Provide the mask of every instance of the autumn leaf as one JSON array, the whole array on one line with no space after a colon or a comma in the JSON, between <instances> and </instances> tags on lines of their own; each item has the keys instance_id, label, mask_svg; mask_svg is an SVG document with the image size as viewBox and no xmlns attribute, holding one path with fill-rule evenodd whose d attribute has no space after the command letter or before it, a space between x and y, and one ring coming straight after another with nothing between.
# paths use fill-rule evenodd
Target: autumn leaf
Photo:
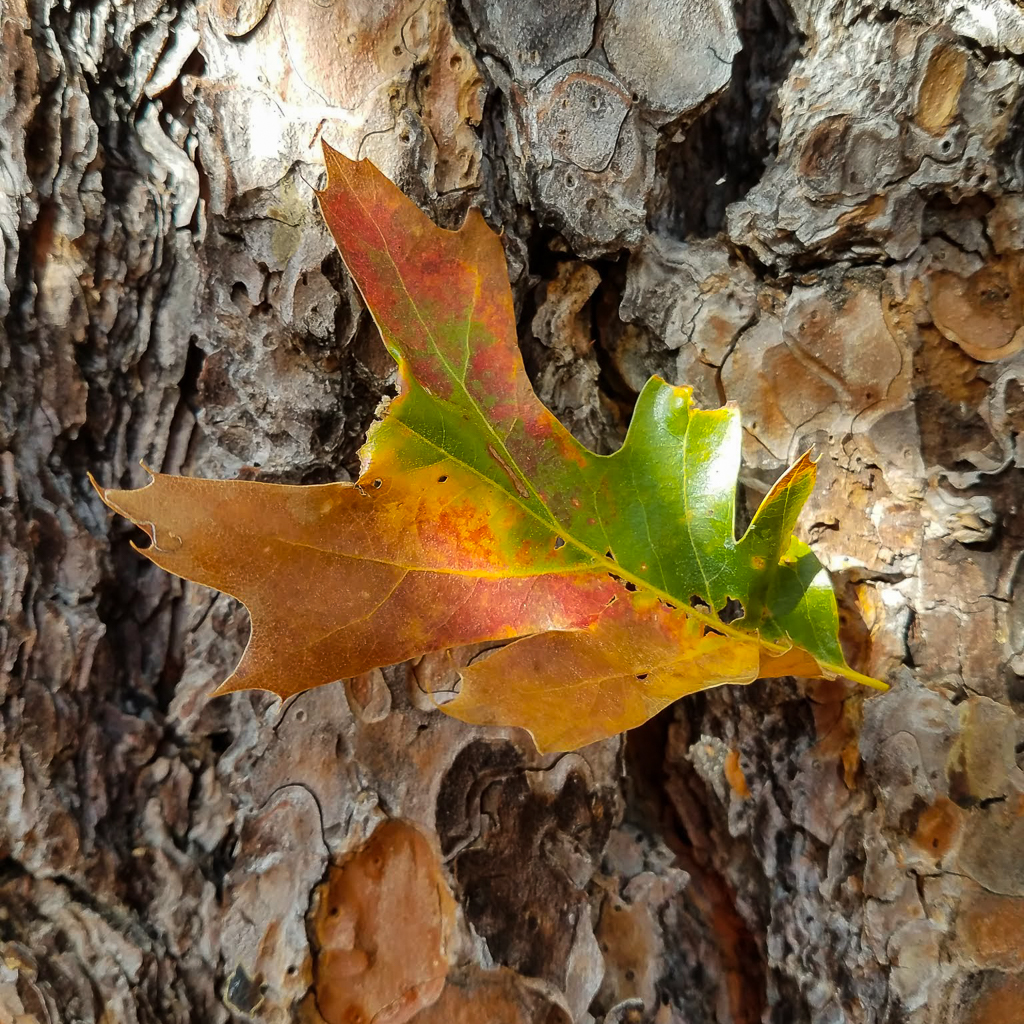
<instances>
[{"instance_id":1,"label":"autumn leaf","mask_svg":"<svg viewBox=\"0 0 1024 1024\"><path fill-rule=\"evenodd\" d=\"M787 672L841 676L883 686L847 666L839 645L836 602L827 574L809 549L791 534L815 479L814 463L805 455L771 489L742 538L735 538L735 493L740 464L741 421L736 409L696 410L689 390L652 377L640 395L624 445L609 457L580 445L534 395L518 351L513 307L501 242L474 209L458 232L440 229L368 162L353 162L325 146L329 183L319 197L327 223L398 367L399 394L368 433L358 483L304 487L157 477L139 491L100 491L107 503L150 533L147 556L167 570L238 596L253 614L253 635L238 670L217 692L256 686L284 695L430 651L475 641L525 637L467 671L463 692L443 710L470 721L523 725L543 748L575 746L637 724L679 696L705 687ZM719 613L741 603L742 618L727 622Z\"/></svg>"}]
</instances>

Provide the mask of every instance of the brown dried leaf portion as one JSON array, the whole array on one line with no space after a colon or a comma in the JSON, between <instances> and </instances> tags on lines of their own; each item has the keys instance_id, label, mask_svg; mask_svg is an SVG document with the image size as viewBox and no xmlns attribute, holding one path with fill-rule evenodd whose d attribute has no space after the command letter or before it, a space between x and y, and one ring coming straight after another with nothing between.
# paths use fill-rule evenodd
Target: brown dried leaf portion
<instances>
[{"instance_id":1,"label":"brown dried leaf portion","mask_svg":"<svg viewBox=\"0 0 1024 1024\"><path fill-rule=\"evenodd\" d=\"M382 457L363 486L341 483L303 487L242 481L201 480L158 474L147 487L129 491L98 489L107 505L144 529L153 543L141 552L164 570L232 595L245 604L253 619L252 634L241 662L217 694L248 688L268 689L282 697L450 646L586 624L599 614L615 585L601 577L558 573L505 577L485 568L465 574L448 571L460 549L460 535L437 521L425 529L423 497L434 494L441 516L445 511L436 468L428 466L401 473ZM564 592L575 606L565 621L553 617L545 596ZM427 553L418 539L425 537L428 546L447 545L445 553ZM449 468L444 478L454 488L457 472ZM498 522L488 508L481 509L481 519ZM465 528L470 508L458 520Z\"/></svg>"},{"instance_id":2,"label":"brown dried leaf portion","mask_svg":"<svg viewBox=\"0 0 1024 1024\"><path fill-rule=\"evenodd\" d=\"M402 1024L439 998L444 987L453 932L455 904L442 875L438 856L424 835L414 825L394 819L379 826L362 847L340 865L332 866L313 900L312 931L315 949L314 988L316 1007L325 1024ZM311 1012L306 1020L317 1020Z\"/></svg>"},{"instance_id":3,"label":"brown dried leaf portion","mask_svg":"<svg viewBox=\"0 0 1024 1024\"><path fill-rule=\"evenodd\" d=\"M643 594L615 602L589 629L550 632L521 639L464 670L461 693L441 709L461 720L480 725L515 725L529 730L539 751L572 750L639 725L682 696L727 683L746 684L758 679L791 674L816 676L820 670L812 657L796 647L772 658L755 641L743 642L712 632L677 610L671 610Z\"/></svg>"}]
</instances>

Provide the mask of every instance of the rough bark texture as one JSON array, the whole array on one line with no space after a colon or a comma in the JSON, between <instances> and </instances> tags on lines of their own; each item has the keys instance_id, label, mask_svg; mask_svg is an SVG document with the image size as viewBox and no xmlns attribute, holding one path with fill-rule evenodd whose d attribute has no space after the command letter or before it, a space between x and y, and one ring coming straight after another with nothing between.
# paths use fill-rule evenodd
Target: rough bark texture
<instances>
[{"instance_id":1,"label":"rough bark texture","mask_svg":"<svg viewBox=\"0 0 1024 1024\"><path fill-rule=\"evenodd\" d=\"M1022 1024L1024 1005L1024 562L1024 353L1024 13L1010 0L459 0L241 0L56 3L7 0L0 15L1 314L0 483L2 750L0 761L0 1019L27 1022L294 1020L447 1022L653 1021L659 1024ZM686 699L636 733L567 756L539 759L522 733L470 728L433 711L425 691L444 685L445 661L433 657L302 695L281 709L263 693L204 699L240 655L248 622L233 601L166 576L129 550L130 529L103 510L85 472L115 486L141 483L140 459L165 472L303 482L343 478L393 370L330 243L311 194L321 175L317 133L352 155L369 156L446 225L475 203L504 234L528 366L541 396L584 442L606 451L619 443L635 394L652 371L694 386L702 403L740 402L746 425L744 485L753 498L811 442L824 454L803 533L836 576L851 659L894 685L881 697L840 684L783 680ZM410 984L398 984L379 964L406 964Z\"/></svg>"}]
</instances>

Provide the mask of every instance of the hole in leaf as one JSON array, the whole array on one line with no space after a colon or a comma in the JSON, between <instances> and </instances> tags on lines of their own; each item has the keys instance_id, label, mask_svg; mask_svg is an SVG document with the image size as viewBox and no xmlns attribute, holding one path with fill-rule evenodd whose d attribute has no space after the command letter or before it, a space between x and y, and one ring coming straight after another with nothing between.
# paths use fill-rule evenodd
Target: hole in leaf
<instances>
[{"instance_id":1,"label":"hole in leaf","mask_svg":"<svg viewBox=\"0 0 1024 1024\"><path fill-rule=\"evenodd\" d=\"M556 550L559 549L565 545L565 540L561 537L556 537L554 546Z\"/></svg>"},{"instance_id":2,"label":"hole in leaf","mask_svg":"<svg viewBox=\"0 0 1024 1024\"><path fill-rule=\"evenodd\" d=\"M649 673L641 673L636 675L636 679L639 681L647 680Z\"/></svg>"},{"instance_id":3,"label":"hole in leaf","mask_svg":"<svg viewBox=\"0 0 1024 1024\"><path fill-rule=\"evenodd\" d=\"M744 612L744 607L740 601L733 599L729 599L723 607L718 612L718 616L721 621L725 623L729 623L743 617Z\"/></svg>"},{"instance_id":4,"label":"hole in leaf","mask_svg":"<svg viewBox=\"0 0 1024 1024\"><path fill-rule=\"evenodd\" d=\"M443 475L438 478L438 483L442 483L446 482L448 478L447 475Z\"/></svg>"},{"instance_id":5,"label":"hole in leaf","mask_svg":"<svg viewBox=\"0 0 1024 1024\"><path fill-rule=\"evenodd\" d=\"M382 481L379 477L373 481L373 487L378 490L382 485Z\"/></svg>"},{"instance_id":6,"label":"hole in leaf","mask_svg":"<svg viewBox=\"0 0 1024 1024\"><path fill-rule=\"evenodd\" d=\"M605 553L605 558L612 561L615 561L615 558L613 554L609 549Z\"/></svg>"},{"instance_id":7,"label":"hole in leaf","mask_svg":"<svg viewBox=\"0 0 1024 1024\"><path fill-rule=\"evenodd\" d=\"M626 590L630 592L636 592L637 588L636 584L628 581L624 585Z\"/></svg>"},{"instance_id":8,"label":"hole in leaf","mask_svg":"<svg viewBox=\"0 0 1024 1024\"><path fill-rule=\"evenodd\" d=\"M695 609L707 612L711 611L710 607L699 595L693 594L690 599L690 605Z\"/></svg>"}]
</instances>

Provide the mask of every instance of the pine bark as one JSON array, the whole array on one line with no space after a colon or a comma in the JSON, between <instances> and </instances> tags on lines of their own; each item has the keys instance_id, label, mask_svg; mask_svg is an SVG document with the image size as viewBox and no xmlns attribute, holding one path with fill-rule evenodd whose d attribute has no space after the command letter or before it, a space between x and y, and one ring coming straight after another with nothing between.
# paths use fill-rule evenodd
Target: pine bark
<instances>
[{"instance_id":1,"label":"pine bark","mask_svg":"<svg viewBox=\"0 0 1024 1024\"><path fill-rule=\"evenodd\" d=\"M77 4L8 0L0 13L0 374L0 685L0 1022L340 1020L320 925L340 867L389 818L414 823L413 862L435 850L456 905L447 986L415 995L420 1020L686 1024L1024 1024L1024 547L1024 64L1024 12L1010 0L451 0L231 0ZM132 529L106 512L88 481L139 486L145 470L302 483L352 478L361 439L394 372L316 210L320 136L351 155L368 156L446 226L477 204L504 238L526 362L539 394L585 444L606 452L620 443L636 393L652 372L691 386L705 408L735 400L745 415L743 494L748 509L799 452L817 446L820 482L800 530L835 576L850 661L894 685L885 696L826 681L782 680L709 692L680 702L639 730L566 756L540 758L522 732L469 727L435 712L426 693L451 671L434 656L306 693L281 708L264 693L205 698L234 665L248 634L245 612L231 600L165 575L131 550Z\"/></svg>"}]
</instances>

